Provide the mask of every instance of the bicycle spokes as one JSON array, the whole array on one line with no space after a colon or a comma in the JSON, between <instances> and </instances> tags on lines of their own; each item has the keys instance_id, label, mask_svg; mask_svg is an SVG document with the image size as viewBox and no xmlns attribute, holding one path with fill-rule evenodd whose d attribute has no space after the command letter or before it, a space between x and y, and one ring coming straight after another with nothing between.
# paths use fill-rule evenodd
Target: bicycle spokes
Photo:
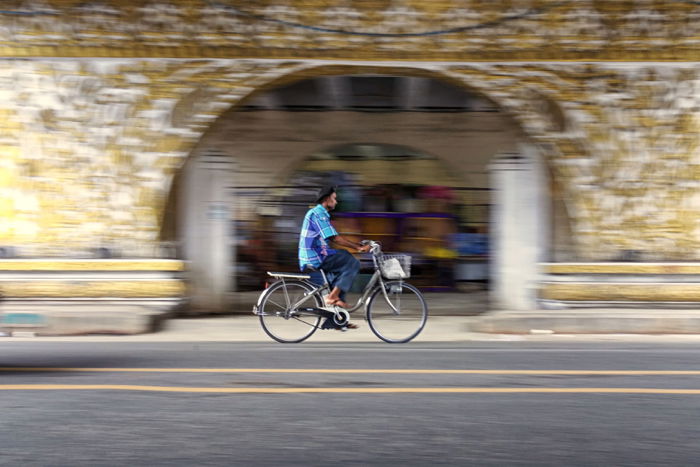
<instances>
[{"instance_id":1,"label":"bicycle spokes","mask_svg":"<svg viewBox=\"0 0 700 467\"><path fill-rule=\"evenodd\" d=\"M422 295L415 287L405 283L389 282L383 287L379 287L372 295L367 307L367 318L371 329L379 338L387 342L396 343L407 342L419 334L424 327L427 317L427 306Z\"/></svg>"},{"instance_id":2,"label":"bicycle spokes","mask_svg":"<svg viewBox=\"0 0 700 467\"><path fill-rule=\"evenodd\" d=\"M320 306L320 297L315 295L307 296L313 291L312 287L301 281L281 281L275 283L266 290L261 297L257 312L260 316L260 321L264 330L269 336L278 341L288 343L300 342L308 338L318 327L321 317L309 313L309 319L301 319L303 312L299 309L292 307L292 305L310 300L313 305Z\"/></svg>"}]
</instances>

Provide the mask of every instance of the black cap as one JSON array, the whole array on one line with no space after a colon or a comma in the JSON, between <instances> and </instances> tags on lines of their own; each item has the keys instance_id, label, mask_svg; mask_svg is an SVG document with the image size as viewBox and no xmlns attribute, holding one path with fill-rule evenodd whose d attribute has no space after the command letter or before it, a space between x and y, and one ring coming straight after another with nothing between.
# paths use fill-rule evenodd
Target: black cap
<instances>
[{"instance_id":1,"label":"black cap","mask_svg":"<svg viewBox=\"0 0 700 467\"><path fill-rule=\"evenodd\" d=\"M320 204L321 203L322 203L325 198L329 197L332 193L336 192L336 187L331 185L326 185L319 190L317 197L316 203Z\"/></svg>"}]
</instances>

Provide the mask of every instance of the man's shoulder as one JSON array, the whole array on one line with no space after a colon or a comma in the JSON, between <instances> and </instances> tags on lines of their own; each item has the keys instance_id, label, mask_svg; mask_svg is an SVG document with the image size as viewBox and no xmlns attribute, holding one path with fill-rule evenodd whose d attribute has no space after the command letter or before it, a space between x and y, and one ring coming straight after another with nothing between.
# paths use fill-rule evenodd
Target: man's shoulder
<instances>
[{"instance_id":1,"label":"man's shoulder","mask_svg":"<svg viewBox=\"0 0 700 467\"><path fill-rule=\"evenodd\" d=\"M317 206L309 209L306 214L304 218L303 223L304 228L315 229L318 224L322 222L323 217L323 213L320 213L317 208L321 205Z\"/></svg>"},{"instance_id":2,"label":"man's shoulder","mask_svg":"<svg viewBox=\"0 0 700 467\"><path fill-rule=\"evenodd\" d=\"M315 208L311 208L307 210L306 213L304 217L306 219L310 218L314 213Z\"/></svg>"},{"instance_id":3,"label":"man's shoulder","mask_svg":"<svg viewBox=\"0 0 700 467\"><path fill-rule=\"evenodd\" d=\"M329 214L323 206L319 204L314 207L310 208L307 212L305 217L307 218L312 217L329 218Z\"/></svg>"}]
</instances>

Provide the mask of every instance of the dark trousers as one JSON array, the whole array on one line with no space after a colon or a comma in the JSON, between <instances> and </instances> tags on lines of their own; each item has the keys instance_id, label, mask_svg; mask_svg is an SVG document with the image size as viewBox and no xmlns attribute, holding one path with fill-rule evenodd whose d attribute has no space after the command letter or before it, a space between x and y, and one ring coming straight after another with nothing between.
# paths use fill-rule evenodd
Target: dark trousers
<instances>
[{"instance_id":1,"label":"dark trousers","mask_svg":"<svg viewBox=\"0 0 700 467\"><path fill-rule=\"evenodd\" d=\"M349 291L360 269L360 262L346 250L338 250L335 254L327 256L320 265L320 269L324 271L331 287L338 287L341 291L340 298L345 301L345 293ZM322 284L322 275L318 272L311 272L311 281L320 285Z\"/></svg>"}]
</instances>

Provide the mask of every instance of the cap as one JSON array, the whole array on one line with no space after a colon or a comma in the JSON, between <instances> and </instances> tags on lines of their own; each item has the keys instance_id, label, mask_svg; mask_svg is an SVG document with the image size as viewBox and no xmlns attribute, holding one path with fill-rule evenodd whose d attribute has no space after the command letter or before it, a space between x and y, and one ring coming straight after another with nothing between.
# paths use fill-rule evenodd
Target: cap
<instances>
[{"instance_id":1,"label":"cap","mask_svg":"<svg viewBox=\"0 0 700 467\"><path fill-rule=\"evenodd\" d=\"M326 185L321 188L318 193L317 197L316 202L320 204L325 198L329 196L333 193L336 192L336 187L331 185Z\"/></svg>"}]
</instances>

